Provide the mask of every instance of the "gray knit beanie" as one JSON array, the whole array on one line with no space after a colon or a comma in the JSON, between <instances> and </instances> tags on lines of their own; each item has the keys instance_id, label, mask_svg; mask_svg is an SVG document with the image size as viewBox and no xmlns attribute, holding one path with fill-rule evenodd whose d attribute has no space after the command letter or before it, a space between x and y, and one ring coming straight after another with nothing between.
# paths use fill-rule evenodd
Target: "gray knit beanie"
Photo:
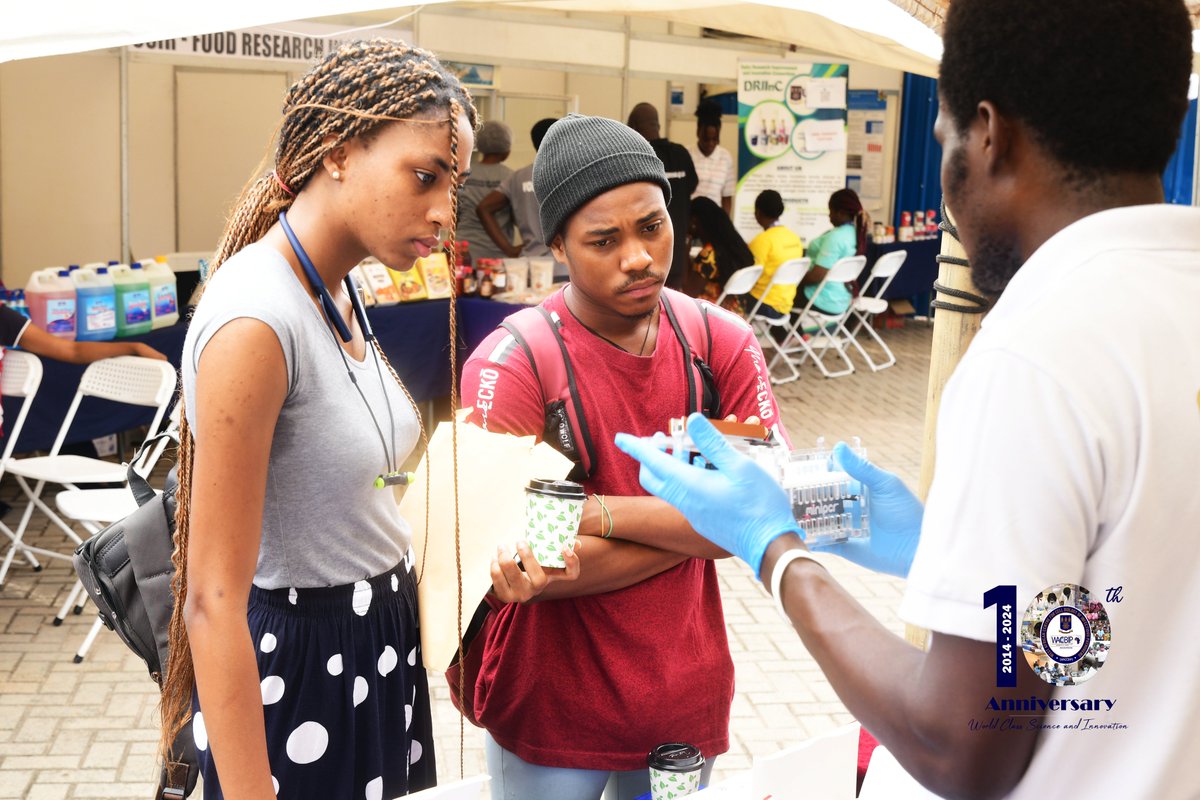
<instances>
[{"instance_id":1,"label":"gray knit beanie","mask_svg":"<svg viewBox=\"0 0 1200 800\"><path fill-rule=\"evenodd\" d=\"M668 203L671 197L671 189L662 163L647 140L624 124L608 118L569 114L549 128L536 155L533 171L534 190L540 205L540 215L544 240L548 243L553 240L567 220L579 207L608 190L634 182L650 182L660 186Z\"/></svg>"}]
</instances>

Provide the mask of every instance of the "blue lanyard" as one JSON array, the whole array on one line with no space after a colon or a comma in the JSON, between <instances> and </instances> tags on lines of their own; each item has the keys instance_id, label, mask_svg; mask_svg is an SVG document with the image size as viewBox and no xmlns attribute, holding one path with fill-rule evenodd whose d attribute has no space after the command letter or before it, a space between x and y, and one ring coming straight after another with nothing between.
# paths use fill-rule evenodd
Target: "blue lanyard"
<instances>
[{"instance_id":1,"label":"blue lanyard","mask_svg":"<svg viewBox=\"0 0 1200 800\"><path fill-rule=\"evenodd\" d=\"M354 338L348 326L341 316L333 299L321 277L287 221L286 212L281 211L279 215L281 226L313 290L317 294L320 306L329 323L333 326L343 342L349 343ZM373 340L374 336L355 284L351 276L347 275L344 282L352 304L353 312L367 341Z\"/></svg>"}]
</instances>

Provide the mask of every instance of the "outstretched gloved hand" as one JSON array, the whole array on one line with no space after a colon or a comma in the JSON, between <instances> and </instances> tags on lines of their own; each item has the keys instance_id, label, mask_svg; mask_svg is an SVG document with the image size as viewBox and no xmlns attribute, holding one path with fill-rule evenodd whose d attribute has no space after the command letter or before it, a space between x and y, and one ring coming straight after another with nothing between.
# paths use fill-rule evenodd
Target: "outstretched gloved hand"
<instances>
[{"instance_id":1,"label":"outstretched gloved hand","mask_svg":"<svg viewBox=\"0 0 1200 800\"><path fill-rule=\"evenodd\" d=\"M672 457L645 440L626 434L618 434L614 442L623 451L641 463L639 478L643 488L674 506L684 515L695 530L723 549L741 558L759 575L763 556L770 542L786 532L800 532L788 496L768 473L750 459L733 449L702 414L694 413L688 418L688 435L715 470L693 466Z\"/></svg>"},{"instance_id":2,"label":"outstretched gloved hand","mask_svg":"<svg viewBox=\"0 0 1200 800\"><path fill-rule=\"evenodd\" d=\"M833 458L842 470L866 486L869 491L868 509L870 524L870 541L851 540L820 548L824 552L834 553L867 568L900 577L907 577L919 539L924 506L898 476L883 470L858 455L844 443L839 442L833 449Z\"/></svg>"}]
</instances>

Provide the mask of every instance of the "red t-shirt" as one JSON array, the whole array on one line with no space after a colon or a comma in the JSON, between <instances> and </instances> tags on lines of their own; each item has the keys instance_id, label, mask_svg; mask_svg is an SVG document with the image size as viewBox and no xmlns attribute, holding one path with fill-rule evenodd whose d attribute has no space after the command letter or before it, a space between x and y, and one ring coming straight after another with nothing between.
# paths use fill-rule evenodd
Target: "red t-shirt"
<instances>
[{"instance_id":1,"label":"red t-shirt","mask_svg":"<svg viewBox=\"0 0 1200 800\"><path fill-rule=\"evenodd\" d=\"M726 752L734 681L715 566L711 560L693 558L652 578L622 590L584 597L503 606L485 646L475 700L480 720L500 745L526 761L544 766L609 770L645 769L647 753L658 744L679 740L697 745L707 757ZM654 353L643 358L624 351L586 330L569 312L559 291L544 302L545 309L558 313L597 458L586 491L617 496L646 495L638 481L638 463L616 449L612 439L618 431L646 436L668 429L668 420L690 413L681 347L662 312ZM523 349L504 345L508 332L498 327L465 363L462 384L464 406L474 407L469 420L492 431L541 436L546 404ZM708 360L716 378L723 415L758 416L768 427L780 421L761 350L745 321L711 305L707 308L713 344ZM670 293L672 305L694 301L680 294Z\"/></svg>"}]
</instances>

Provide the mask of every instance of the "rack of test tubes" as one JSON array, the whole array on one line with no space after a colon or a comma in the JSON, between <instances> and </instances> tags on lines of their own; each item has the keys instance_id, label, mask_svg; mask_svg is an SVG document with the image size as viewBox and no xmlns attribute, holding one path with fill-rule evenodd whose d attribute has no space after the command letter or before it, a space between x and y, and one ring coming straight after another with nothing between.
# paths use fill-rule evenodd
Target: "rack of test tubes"
<instances>
[{"instance_id":1,"label":"rack of test tubes","mask_svg":"<svg viewBox=\"0 0 1200 800\"><path fill-rule=\"evenodd\" d=\"M818 547L844 541L869 539L868 493L866 487L838 468L822 436L813 448L789 450L781 438L761 426L712 421L732 446L755 461L773 476L790 497L795 518L803 530L806 544L810 547ZM692 463L708 466L688 436L685 419L672 419L666 439L668 450ZM855 436L848 444L853 451L865 458L865 451Z\"/></svg>"}]
</instances>

